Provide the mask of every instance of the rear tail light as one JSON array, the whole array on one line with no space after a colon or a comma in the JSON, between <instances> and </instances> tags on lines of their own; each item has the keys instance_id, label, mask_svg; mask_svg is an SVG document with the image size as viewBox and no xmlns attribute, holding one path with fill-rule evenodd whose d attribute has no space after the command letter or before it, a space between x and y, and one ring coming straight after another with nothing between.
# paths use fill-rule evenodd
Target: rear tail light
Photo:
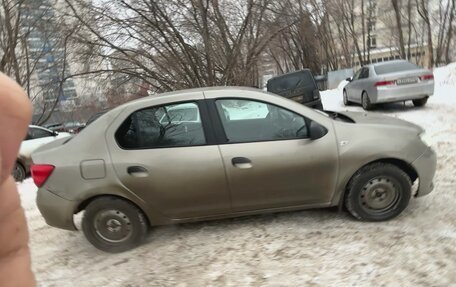
<instances>
[{"instance_id":1,"label":"rear tail light","mask_svg":"<svg viewBox=\"0 0 456 287\"><path fill-rule=\"evenodd\" d=\"M382 86L386 86L395 85L395 81L379 81L381 82L376 82L375 85L375 87Z\"/></svg>"},{"instance_id":2,"label":"rear tail light","mask_svg":"<svg viewBox=\"0 0 456 287\"><path fill-rule=\"evenodd\" d=\"M55 168L53 165L32 165L31 170L32 177L34 182L37 187L42 187L46 181L52 173Z\"/></svg>"},{"instance_id":3,"label":"rear tail light","mask_svg":"<svg viewBox=\"0 0 456 287\"><path fill-rule=\"evenodd\" d=\"M420 77L421 80L424 81L429 80L433 80L434 78L433 74L428 74L430 75L425 75Z\"/></svg>"}]
</instances>

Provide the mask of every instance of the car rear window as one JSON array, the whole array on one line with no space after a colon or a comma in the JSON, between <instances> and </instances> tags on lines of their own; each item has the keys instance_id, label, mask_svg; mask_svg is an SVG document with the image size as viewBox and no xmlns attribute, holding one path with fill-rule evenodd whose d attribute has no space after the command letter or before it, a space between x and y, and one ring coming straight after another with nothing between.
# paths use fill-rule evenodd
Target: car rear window
<instances>
[{"instance_id":1,"label":"car rear window","mask_svg":"<svg viewBox=\"0 0 456 287\"><path fill-rule=\"evenodd\" d=\"M116 132L115 137L120 147L124 149L145 149L202 145L206 144L206 140L201 120L200 121L198 105L193 103L172 104L163 106L151 107L139 110L130 115L120 126Z\"/></svg>"},{"instance_id":2,"label":"car rear window","mask_svg":"<svg viewBox=\"0 0 456 287\"><path fill-rule=\"evenodd\" d=\"M377 66L374 66L375 71L377 75L379 75L391 73L400 72L412 70L417 70L421 69L420 67L414 64L407 62L395 62L393 63L388 63Z\"/></svg>"},{"instance_id":3,"label":"car rear window","mask_svg":"<svg viewBox=\"0 0 456 287\"><path fill-rule=\"evenodd\" d=\"M267 87L267 91L274 93L278 93L297 88L306 86L311 88L313 90L315 85L314 82L313 77L310 72L306 71L302 71L304 72L300 72L282 76L275 79L269 80Z\"/></svg>"}]
</instances>

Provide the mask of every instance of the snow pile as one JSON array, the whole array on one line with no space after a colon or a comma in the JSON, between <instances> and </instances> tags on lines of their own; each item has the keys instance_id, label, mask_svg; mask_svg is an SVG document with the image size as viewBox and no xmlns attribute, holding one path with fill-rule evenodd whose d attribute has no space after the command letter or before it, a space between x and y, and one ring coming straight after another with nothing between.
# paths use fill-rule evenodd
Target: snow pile
<instances>
[{"instance_id":1,"label":"snow pile","mask_svg":"<svg viewBox=\"0 0 456 287\"><path fill-rule=\"evenodd\" d=\"M434 70L435 86L434 97L431 98L431 100L436 102L447 103L451 102L456 103L456 62L443 67L437 68Z\"/></svg>"},{"instance_id":2,"label":"snow pile","mask_svg":"<svg viewBox=\"0 0 456 287\"><path fill-rule=\"evenodd\" d=\"M436 87L446 86L444 85L456 86L456 62L443 67L437 68L433 71L436 82Z\"/></svg>"}]
</instances>

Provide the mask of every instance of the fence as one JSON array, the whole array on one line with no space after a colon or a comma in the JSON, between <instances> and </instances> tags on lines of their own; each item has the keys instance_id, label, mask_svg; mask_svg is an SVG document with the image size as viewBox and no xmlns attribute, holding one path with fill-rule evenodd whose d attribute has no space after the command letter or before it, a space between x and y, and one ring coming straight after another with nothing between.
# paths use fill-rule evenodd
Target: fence
<instances>
[{"instance_id":1,"label":"fence","mask_svg":"<svg viewBox=\"0 0 456 287\"><path fill-rule=\"evenodd\" d=\"M333 71L328 72L327 79L327 88L329 89L333 89L337 88L341 81L342 81L349 77L352 77L354 73L352 69L345 69L341 70Z\"/></svg>"}]
</instances>

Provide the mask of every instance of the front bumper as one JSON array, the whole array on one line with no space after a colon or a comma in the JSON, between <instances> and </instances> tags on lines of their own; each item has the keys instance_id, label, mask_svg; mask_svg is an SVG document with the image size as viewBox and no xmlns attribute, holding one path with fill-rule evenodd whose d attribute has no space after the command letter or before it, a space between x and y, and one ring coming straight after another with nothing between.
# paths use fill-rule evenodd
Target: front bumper
<instances>
[{"instance_id":1,"label":"front bumper","mask_svg":"<svg viewBox=\"0 0 456 287\"><path fill-rule=\"evenodd\" d=\"M77 230L73 220L73 216L78 204L77 202L68 200L58 196L44 188L38 189L37 198L37 205L40 212L48 225L59 228L69 230Z\"/></svg>"},{"instance_id":2,"label":"front bumper","mask_svg":"<svg viewBox=\"0 0 456 287\"><path fill-rule=\"evenodd\" d=\"M429 147L421 156L412 163L413 168L414 167L418 174L419 181L419 185L418 190L416 196L418 197L423 196L428 194L434 189L433 180L436 171L436 167L437 161L436 154L433 149Z\"/></svg>"}]
</instances>

